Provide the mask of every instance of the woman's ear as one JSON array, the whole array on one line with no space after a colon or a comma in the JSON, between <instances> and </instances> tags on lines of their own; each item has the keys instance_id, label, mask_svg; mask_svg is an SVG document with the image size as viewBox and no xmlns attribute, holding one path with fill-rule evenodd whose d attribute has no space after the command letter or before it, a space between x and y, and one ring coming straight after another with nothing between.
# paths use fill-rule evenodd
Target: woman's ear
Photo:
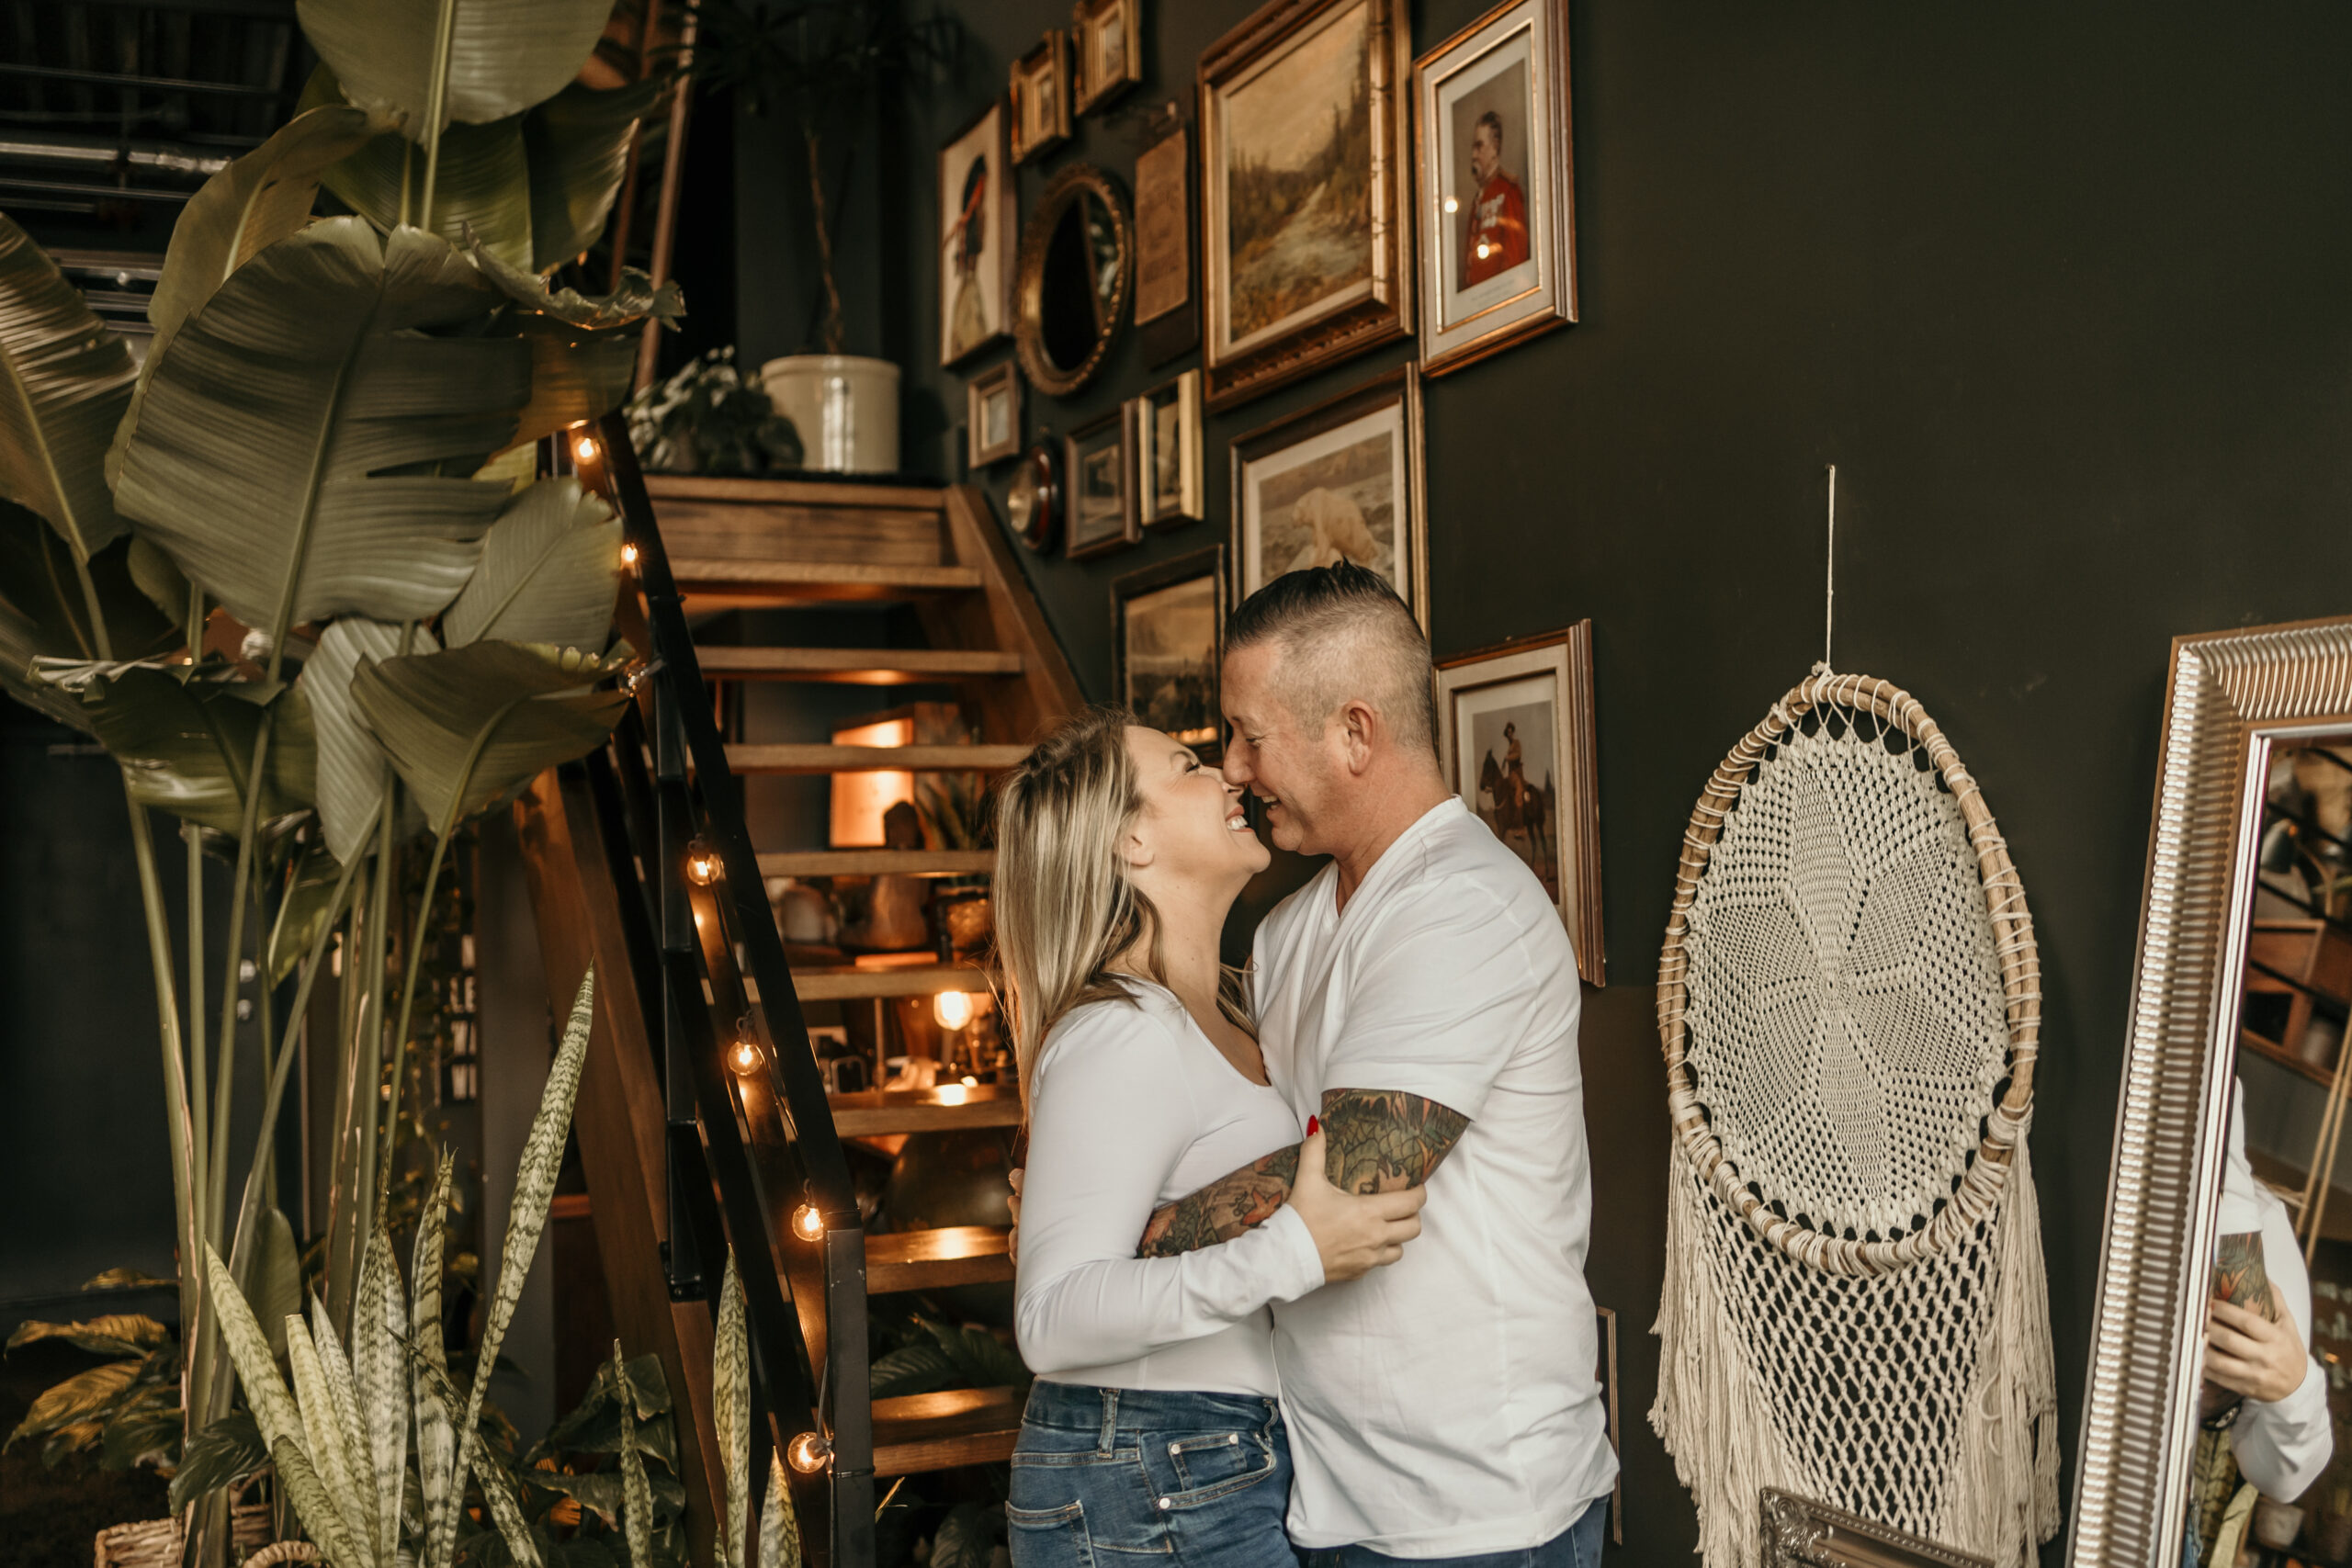
<instances>
[{"instance_id":1,"label":"woman's ear","mask_svg":"<svg viewBox=\"0 0 2352 1568\"><path fill-rule=\"evenodd\" d=\"M1156 859L1152 845L1142 831L1142 814L1138 813L1136 819L1121 831L1118 841L1118 852L1123 863L1131 874L1148 868Z\"/></svg>"}]
</instances>

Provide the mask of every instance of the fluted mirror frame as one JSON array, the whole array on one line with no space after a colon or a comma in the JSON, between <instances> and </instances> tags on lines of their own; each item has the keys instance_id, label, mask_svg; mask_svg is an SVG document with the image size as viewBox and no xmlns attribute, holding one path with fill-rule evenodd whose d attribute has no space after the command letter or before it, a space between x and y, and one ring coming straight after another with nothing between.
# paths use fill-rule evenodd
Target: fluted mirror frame
<instances>
[{"instance_id":1,"label":"fluted mirror frame","mask_svg":"<svg viewBox=\"0 0 2352 1568\"><path fill-rule=\"evenodd\" d=\"M2252 908L2264 773L2273 743L2352 727L2352 616L2181 637L2174 643L2100 1267L2066 1560L2073 1568L2177 1568L2194 1441L2197 1352L2204 1314L2188 1310L2211 1269L2245 942Z\"/></svg>"}]
</instances>

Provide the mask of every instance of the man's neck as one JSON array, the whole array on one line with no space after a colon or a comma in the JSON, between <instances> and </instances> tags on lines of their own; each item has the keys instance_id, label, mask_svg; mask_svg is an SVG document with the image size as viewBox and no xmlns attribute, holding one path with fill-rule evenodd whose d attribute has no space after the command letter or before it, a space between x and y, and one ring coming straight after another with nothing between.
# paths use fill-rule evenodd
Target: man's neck
<instances>
[{"instance_id":1,"label":"man's neck","mask_svg":"<svg viewBox=\"0 0 2352 1568\"><path fill-rule=\"evenodd\" d=\"M1353 825L1348 840L1333 846L1332 853L1337 869L1337 905L1341 909L1394 842L1452 794L1433 769L1414 769L1376 792L1353 809Z\"/></svg>"}]
</instances>

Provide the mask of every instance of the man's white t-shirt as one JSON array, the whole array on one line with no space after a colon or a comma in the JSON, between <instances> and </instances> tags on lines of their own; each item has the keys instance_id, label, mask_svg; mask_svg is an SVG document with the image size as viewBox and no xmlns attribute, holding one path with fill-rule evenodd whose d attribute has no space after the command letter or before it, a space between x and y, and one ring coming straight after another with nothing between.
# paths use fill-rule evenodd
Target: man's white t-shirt
<instances>
[{"instance_id":1,"label":"man's white t-shirt","mask_svg":"<svg viewBox=\"0 0 2352 1568\"><path fill-rule=\"evenodd\" d=\"M1616 1475L1598 1382L1596 1315L1583 1276L1591 1211L1577 1037L1581 998L1574 956L1556 910L1532 873L1455 796L1430 810L1385 851L1341 910L1336 907L1336 867L1328 868L1269 915L1255 936L1254 997L1269 1075L1304 1119L1329 1089L1398 1089L1438 1102L1471 1119L1467 1132L1430 1179L1421 1232L1396 1264L1274 1306L1275 1352L1296 1470L1288 1528L1301 1549L1362 1544L1401 1558L1443 1557L1534 1548L1564 1531Z\"/></svg>"}]
</instances>

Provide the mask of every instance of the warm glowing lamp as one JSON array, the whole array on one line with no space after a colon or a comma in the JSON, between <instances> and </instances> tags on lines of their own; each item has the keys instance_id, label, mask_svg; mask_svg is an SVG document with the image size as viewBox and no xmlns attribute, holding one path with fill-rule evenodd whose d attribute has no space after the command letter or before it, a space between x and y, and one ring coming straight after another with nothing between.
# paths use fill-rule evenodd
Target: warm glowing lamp
<instances>
[{"instance_id":1,"label":"warm glowing lamp","mask_svg":"<svg viewBox=\"0 0 2352 1568\"><path fill-rule=\"evenodd\" d=\"M747 1020L740 1028L736 1038L728 1049L727 1059L729 1066L738 1075L747 1075L756 1070L764 1058L758 1035Z\"/></svg>"},{"instance_id":2,"label":"warm glowing lamp","mask_svg":"<svg viewBox=\"0 0 2352 1568\"><path fill-rule=\"evenodd\" d=\"M825 1228L823 1219L814 1205L804 1203L795 1213L792 1222L794 1232L803 1239L814 1241L823 1235Z\"/></svg>"},{"instance_id":3,"label":"warm glowing lamp","mask_svg":"<svg viewBox=\"0 0 2352 1568\"><path fill-rule=\"evenodd\" d=\"M620 557L623 566L628 569L635 569L639 559L639 549L633 543L626 543L621 547Z\"/></svg>"},{"instance_id":4,"label":"warm glowing lamp","mask_svg":"<svg viewBox=\"0 0 2352 1568\"><path fill-rule=\"evenodd\" d=\"M1458 202L1455 197L1449 196L1443 199L1443 212L1453 214L1458 210Z\"/></svg>"},{"instance_id":5,"label":"warm glowing lamp","mask_svg":"<svg viewBox=\"0 0 2352 1568\"><path fill-rule=\"evenodd\" d=\"M597 446L593 438L583 434L575 442L574 454L580 463L593 463L597 457Z\"/></svg>"},{"instance_id":6,"label":"warm glowing lamp","mask_svg":"<svg viewBox=\"0 0 2352 1568\"><path fill-rule=\"evenodd\" d=\"M960 1030L971 1021L974 1015L974 1004L970 994L959 991L943 991L935 995L933 1009L934 1019L941 1028L951 1032Z\"/></svg>"},{"instance_id":7,"label":"warm glowing lamp","mask_svg":"<svg viewBox=\"0 0 2352 1568\"><path fill-rule=\"evenodd\" d=\"M812 1431L797 1434L787 1446L786 1459L794 1470L803 1473L813 1473L824 1468L831 1457L831 1446L820 1434Z\"/></svg>"},{"instance_id":8,"label":"warm glowing lamp","mask_svg":"<svg viewBox=\"0 0 2352 1568\"><path fill-rule=\"evenodd\" d=\"M702 840L696 840L689 846L685 862L686 875L696 886L708 886L719 877L721 867L718 855Z\"/></svg>"}]
</instances>

